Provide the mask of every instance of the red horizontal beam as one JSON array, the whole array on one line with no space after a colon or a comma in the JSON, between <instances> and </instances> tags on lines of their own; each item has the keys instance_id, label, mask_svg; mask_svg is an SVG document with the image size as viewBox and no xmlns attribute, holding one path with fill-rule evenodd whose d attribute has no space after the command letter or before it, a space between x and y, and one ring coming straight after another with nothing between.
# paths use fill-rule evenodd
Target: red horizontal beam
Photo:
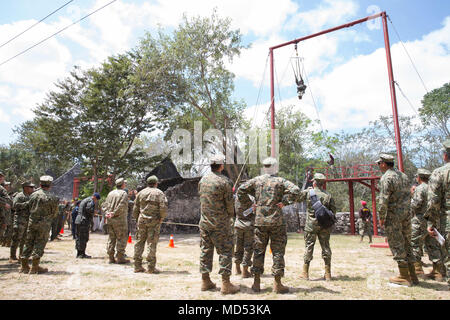
<instances>
[{"instance_id":1,"label":"red horizontal beam","mask_svg":"<svg viewBox=\"0 0 450 320\"><path fill-rule=\"evenodd\" d=\"M357 24L370 20L375 19L382 16L384 12L380 12L380 13L373 15L348 23L332 28L310 35L300 38L287 42L269 48L271 51L278 48L286 46L291 44L295 44L301 41L302 41L322 35L328 33L341 29L350 27L356 24Z\"/></svg>"},{"instance_id":2,"label":"red horizontal beam","mask_svg":"<svg viewBox=\"0 0 450 320\"><path fill-rule=\"evenodd\" d=\"M329 182L335 182L352 181L358 181L356 182L367 180L377 180L381 178L382 177L376 176L372 176L370 177L353 177L345 178L327 179L324 181Z\"/></svg>"}]
</instances>

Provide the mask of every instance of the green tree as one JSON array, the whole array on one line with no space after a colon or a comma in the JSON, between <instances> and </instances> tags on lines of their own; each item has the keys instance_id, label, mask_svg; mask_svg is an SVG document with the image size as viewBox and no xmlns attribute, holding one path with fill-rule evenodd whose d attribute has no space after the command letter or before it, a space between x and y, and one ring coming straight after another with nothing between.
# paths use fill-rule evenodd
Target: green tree
<instances>
[{"instance_id":1,"label":"green tree","mask_svg":"<svg viewBox=\"0 0 450 320\"><path fill-rule=\"evenodd\" d=\"M28 138L29 145L35 150L40 150L62 160L81 161L94 177L93 191L101 191L108 175L119 176L131 173L149 166L152 162L141 148L132 146L142 132L150 132L155 129L160 120L167 116L167 111L177 101L165 92L171 85L165 82L172 79L162 64L156 62L143 73L138 62L140 58L132 54L124 54L108 58L100 67L83 70L76 67L66 79L57 82L57 90L49 92L44 102L38 105L34 111L36 116L32 124L32 131L39 133L39 139L33 139L24 126L18 130L21 140ZM148 83L149 78L159 80Z\"/></svg>"},{"instance_id":2,"label":"green tree","mask_svg":"<svg viewBox=\"0 0 450 320\"><path fill-rule=\"evenodd\" d=\"M162 59L171 69L177 77L178 95L180 103L171 110L170 118L166 118L167 129L165 138L170 139L174 130L180 128L193 131L195 121L201 121L203 130L211 128L220 130L225 138L225 129L242 127L244 123L243 112L245 106L243 102L234 100L232 96L234 89L234 74L226 69L226 61L231 62L235 56L239 55L242 48L240 30L231 30L231 19L220 19L214 11L211 17L202 18L198 17L188 19L185 15L182 22L170 36L160 31L156 40L148 32L136 50L140 53L145 52L150 48L162 48ZM226 166L227 174L233 179L237 178L239 169L237 165ZM222 144L223 149L219 151L225 150L227 142L224 137ZM141 63L149 66L145 59Z\"/></svg>"},{"instance_id":3,"label":"green tree","mask_svg":"<svg viewBox=\"0 0 450 320\"><path fill-rule=\"evenodd\" d=\"M446 83L441 87L433 90L429 93L425 94L421 102L422 106L419 110L420 119L425 126L430 126L436 131L435 134L441 137L442 141L450 137L450 133L448 123L450 116L450 83Z\"/></svg>"}]
</instances>

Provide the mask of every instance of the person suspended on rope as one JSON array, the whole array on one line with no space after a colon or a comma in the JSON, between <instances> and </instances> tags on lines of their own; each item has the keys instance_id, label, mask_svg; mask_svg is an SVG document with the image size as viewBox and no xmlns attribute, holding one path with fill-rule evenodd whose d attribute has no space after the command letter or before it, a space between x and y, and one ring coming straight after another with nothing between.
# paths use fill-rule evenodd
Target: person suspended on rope
<instances>
[{"instance_id":1,"label":"person suspended on rope","mask_svg":"<svg viewBox=\"0 0 450 320\"><path fill-rule=\"evenodd\" d=\"M293 70L297 87L297 94L299 99L301 100L306 91L307 86L305 84L301 74L300 57L298 57L297 44L295 44L295 48L296 56L291 59L295 59L295 61L293 65L291 60L291 63Z\"/></svg>"},{"instance_id":2,"label":"person suspended on rope","mask_svg":"<svg viewBox=\"0 0 450 320\"><path fill-rule=\"evenodd\" d=\"M327 164L331 166L335 165L334 164L334 157L330 152L328 153L329 155L330 160L327 161Z\"/></svg>"}]
</instances>

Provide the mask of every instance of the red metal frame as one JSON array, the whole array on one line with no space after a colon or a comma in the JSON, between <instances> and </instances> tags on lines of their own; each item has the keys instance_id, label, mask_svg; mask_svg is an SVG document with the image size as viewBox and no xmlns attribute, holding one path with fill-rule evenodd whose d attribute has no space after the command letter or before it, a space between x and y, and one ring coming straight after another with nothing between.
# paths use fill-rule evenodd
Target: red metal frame
<instances>
[{"instance_id":1,"label":"red metal frame","mask_svg":"<svg viewBox=\"0 0 450 320\"><path fill-rule=\"evenodd\" d=\"M381 175L381 172L376 164L363 164L350 167L332 167L312 168L314 172L319 172L325 175L326 179L325 182L347 182L349 191L349 200L350 220L351 234L355 235L354 206L354 182L357 182L371 189L373 221L373 226L374 236L378 235L376 202L376 197L375 192L378 191L376 185L376 181L380 179ZM307 168L306 171L307 173L311 168ZM370 184L364 182L369 180ZM325 188L326 190L326 183Z\"/></svg>"},{"instance_id":2,"label":"red metal frame","mask_svg":"<svg viewBox=\"0 0 450 320\"><path fill-rule=\"evenodd\" d=\"M397 151L398 169L404 173L401 145L400 129L399 128L397 106L395 87L390 49L389 39L386 15L385 11L379 13L348 23L313 34L287 42L274 46L269 48L270 62L271 108L271 140L272 144L271 149L271 156L275 158L275 139L274 135L275 125L275 114L274 91L274 71L273 58L274 50L285 46L293 44L325 34L345 28L351 27L358 24L381 17L383 22L383 29L387 62L388 74L394 123L395 138Z\"/></svg>"}]
</instances>

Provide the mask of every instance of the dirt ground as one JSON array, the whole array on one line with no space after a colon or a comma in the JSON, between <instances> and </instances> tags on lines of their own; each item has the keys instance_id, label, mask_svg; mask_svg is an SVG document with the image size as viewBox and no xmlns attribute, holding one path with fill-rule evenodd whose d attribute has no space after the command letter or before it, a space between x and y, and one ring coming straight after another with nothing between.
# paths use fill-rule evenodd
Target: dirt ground
<instances>
[{"instance_id":1,"label":"dirt ground","mask_svg":"<svg viewBox=\"0 0 450 320\"><path fill-rule=\"evenodd\" d=\"M91 233L86 251L93 259L75 259L74 243L69 230L60 241L48 242L41 264L49 269L49 273L38 275L18 274L19 265L8 263L9 248L0 247L0 299L27 300L37 299L80 300L123 299L210 300L253 299L257 300L276 299L321 299L325 300L344 299L424 299L429 300L450 299L450 294L445 283L427 280L414 287L393 286L388 283L388 278L397 272L396 265L388 249L369 247L367 237L362 244L357 236L331 235L333 281L329 282L322 280L324 266L318 241L314 253L314 259L311 263L310 272L311 282L299 278L303 264L304 242L302 234L289 233L285 257L286 267L283 283L291 288L289 294L279 295L273 292L273 279L270 273L272 258L268 248L265 264L265 273L261 278L262 293L256 294L251 291L252 279L243 279L233 271L231 282L240 285L240 292L234 295L222 296L218 288L215 292L200 292L201 283L199 271L199 238L197 234L186 235L174 234L175 248L168 248L169 236L162 235L158 246L157 259L157 267L162 270L161 275L134 273L132 264L124 265L108 264L105 251L107 235ZM218 257L215 253L214 267L211 277L220 289L221 282L218 273ZM133 256L134 242L127 246L126 253L129 258ZM384 242L383 238L375 238L374 242ZM426 272L432 268L426 267ZM429 263L428 258L423 261Z\"/></svg>"}]
</instances>

